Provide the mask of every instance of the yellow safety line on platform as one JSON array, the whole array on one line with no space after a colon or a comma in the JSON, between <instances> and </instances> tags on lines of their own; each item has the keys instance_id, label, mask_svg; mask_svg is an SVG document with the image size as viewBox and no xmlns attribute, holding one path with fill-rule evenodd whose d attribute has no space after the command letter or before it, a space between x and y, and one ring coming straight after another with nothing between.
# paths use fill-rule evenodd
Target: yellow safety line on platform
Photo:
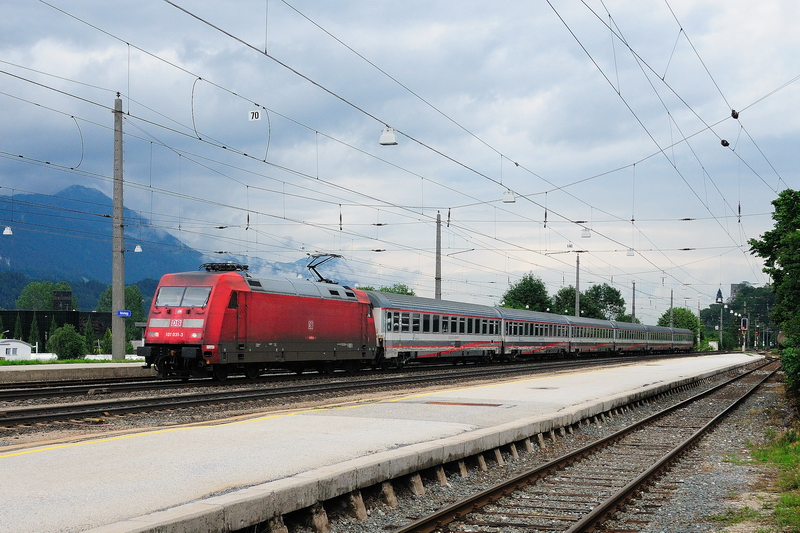
<instances>
[{"instance_id":1,"label":"yellow safety line on platform","mask_svg":"<svg viewBox=\"0 0 800 533\"><path fill-rule=\"evenodd\" d=\"M2 459L35 453L91 444L98 444L133 438L172 432L203 429L216 426L224 426L249 422L260 421L275 418L310 413L318 409L279 414L233 422L218 422L210 421L189 426L175 427L111 437L74 442L56 445L32 448L6 454L0 454L0 459Z\"/></svg>"}]
</instances>

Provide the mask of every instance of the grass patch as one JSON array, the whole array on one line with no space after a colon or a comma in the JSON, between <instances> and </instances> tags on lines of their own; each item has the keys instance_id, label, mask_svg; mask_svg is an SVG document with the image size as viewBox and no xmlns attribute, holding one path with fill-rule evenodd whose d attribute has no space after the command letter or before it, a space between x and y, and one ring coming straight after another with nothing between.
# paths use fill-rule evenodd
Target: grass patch
<instances>
[{"instance_id":1,"label":"grass patch","mask_svg":"<svg viewBox=\"0 0 800 533\"><path fill-rule=\"evenodd\" d=\"M762 519L762 515L758 511L746 506L737 510L730 509L719 515L713 515L709 517L709 519L723 526L729 526L739 524L745 522Z\"/></svg>"},{"instance_id":2,"label":"grass patch","mask_svg":"<svg viewBox=\"0 0 800 533\"><path fill-rule=\"evenodd\" d=\"M800 531L800 432L796 429L791 429L782 433L770 434L768 443L764 445L753 448L752 455L757 460L777 467L780 473L775 483L781 493L774 507L774 519L777 525L785 531Z\"/></svg>"},{"instance_id":3,"label":"grass patch","mask_svg":"<svg viewBox=\"0 0 800 533\"><path fill-rule=\"evenodd\" d=\"M723 458L723 462L730 463L736 465L742 465L751 463L752 461L748 459L741 458L738 454L734 453L726 453Z\"/></svg>"}]
</instances>

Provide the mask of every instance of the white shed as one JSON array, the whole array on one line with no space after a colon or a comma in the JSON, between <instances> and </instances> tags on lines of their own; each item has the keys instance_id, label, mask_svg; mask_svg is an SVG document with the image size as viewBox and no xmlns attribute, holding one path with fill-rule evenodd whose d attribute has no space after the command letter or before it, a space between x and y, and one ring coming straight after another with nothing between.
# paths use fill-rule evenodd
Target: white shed
<instances>
[{"instance_id":1,"label":"white shed","mask_svg":"<svg viewBox=\"0 0 800 533\"><path fill-rule=\"evenodd\" d=\"M0 339L0 359L7 360L31 360L32 346L24 341L13 339Z\"/></svg>"}]
</instances>

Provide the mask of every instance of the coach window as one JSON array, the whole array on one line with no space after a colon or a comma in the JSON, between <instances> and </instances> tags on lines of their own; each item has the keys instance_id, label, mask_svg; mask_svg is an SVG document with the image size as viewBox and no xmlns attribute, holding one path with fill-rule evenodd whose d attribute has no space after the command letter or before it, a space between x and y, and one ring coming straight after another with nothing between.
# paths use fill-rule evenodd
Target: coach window
<instances>
[{"instance_id":1,"label":"coach window","mask_svg":"<svg viewBox=\"0 0 800 533\"><path fill-rule=\"evenodd\" d=\"M433 315L432 318L432 332L434 333L438 333L439 331L440 317L439 315Z\"/></svg>"},{"instance_id":2,"label":"coach window","mask_svg":"<svg viewBox=\"0 0 800 533\"><path fill-rule=\"evenodd\" d=\"M452 316L454 317L450 317L451 324L450 325L450 332L453 334L457 334L459 330L458 329L458 317Z\"/></svg>"},{"instance_id":3,"label":"coach window","mask_svg":"<svg viewBox=\"0 0 800 533\"><path fill-rule=\"evenodd\" d=\"M467 329L466 333L471 334L473 333L473 317L472 319L471 317L466 319Z\"/></svg>"},{"instance_id":4,"label":"coach window","mask_svg":"<svg viewBox=\"0 0 800 533\"><path fill-rule=\"evenodd\" d=\"M431 316L427 314L423 314L422 317L422 329L423 333L427 333L430 332L430 320Z\"/></svg>"},{"instance_id":5,"label":"coach window","mask_svg":"<svg viewBox=\"0 0 800 533\"><path fill-rule=\"evenodd\" d=\"M449 317L444 315L441 318L441 332L444 333L448 333L449 331Z\"/></svg>"},{"instance_id":6,"label":"coach window","mask_svg":"<svg viewBox=\"0 0 800 533\"><path fill-rule=\"evenodd\" d=\"M401 331L404 332L408 332L409 330L409 324L410 320L409 313L407 312L402 312L401 315Z\"/></svg>"},{"instance_id":7,"label":"coach window","mask_svg":"<svg viewBox=\"0 0 800 533\"><path fill-rule=\"evenodd\" d=\"M412 316L412 331L415 332L419 332L420 330L420 313L412 313L411 318Z\"/></svg>"}]
</instances>

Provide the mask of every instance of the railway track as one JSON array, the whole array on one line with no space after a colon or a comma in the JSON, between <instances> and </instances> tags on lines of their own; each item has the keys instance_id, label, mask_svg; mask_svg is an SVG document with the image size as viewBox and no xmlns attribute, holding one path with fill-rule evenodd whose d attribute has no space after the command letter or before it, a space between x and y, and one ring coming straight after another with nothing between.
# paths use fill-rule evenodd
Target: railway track
<instances>
[{"instance_id":1,"label":"railway track","mask_svg":"<svg viewBox=\"0 0 800 533\"><path fill-rule=\"evenodd\" d=\"M169 390L183 390L223 386L223 383L209 379L192 381L185 383L179 380L167 380L154 378L132 378L48 381L0 383L0 402L8 402L80 396L106 395L116 393ZM524 373L534 371L549 371L599 365L632 362L632 357L599 358L595 357L586 357L577 359L508 365L504 364L498 367L500 373ZM224 386L251 385L257 383L278 383L288 381L326 379L315 372L301 375L281 373L264 376L256 380L244 378L228 380ZM403 373L420 371L427 372L436 371L445 373L454 371L452 365L426 366L404 368ZM686 357L688 354L665 354L641 357L638 360ZM471 368L474 373L484 372L486 368L493 369L497 367L476 366ZM373 371L358 372L356 377L376 375ZM344 374L337 373L326 378L334 379ZM377 374L386 375L385 371Z\"/></svg>"},{"instance_id":2,"label":"railway track","mask_svg":"<svg viewBox=\"0 0 800 533\"><path fill-rule=\"evenodd\" d=\"M603 524L658 476L778 369L779 363L773 362L733 378L598 441L522 474L515 478L398 529L394 533L468 532L473 533L527 533L560 531L574 533L599 530L618 533L637 532L643 527L641 523L620 519L606 529Z\"/></svg>"},{"instance_id":3,"label":"railway track","mask_svg":"<svg viewBox=\"0 0 800 533\"><path fill-rule=\"evenodd\" d=\"M32 406L7 406L0 409L0 426L8 427L38 424L67 420L95 420L111 416L214 405L320 395L334 395L386 388L410 387L475 379L510 378L516 376L630 362L630 358L622 358L547 362L539 365L505 365L490 367L472 367L434 371L397 374L378 373L366 378L357 375L339 379L319 379L319 375L307 375L311 383L292 384L287 386L275 386L271 382L268 387L251 385L246 388L220 387L225 390L201 393L190 393L191 386L180 382L171 383L168 388L180 390L182 394L162 395L145 398L122 398L63 403L44 403ZM120 391L165 389L164 381L155 384L145 383L141 384L77 385L66 390L56 387L54 396L86 394L89 398ZM27 399L31 397L47 397L47 389L35 389L24 392L14 400ZM206 387L220 384L209 380L197 382L197 386ZM9 401L8 394L15 391L1 391L0 400Z\"/></svg>"}]
</instances>

